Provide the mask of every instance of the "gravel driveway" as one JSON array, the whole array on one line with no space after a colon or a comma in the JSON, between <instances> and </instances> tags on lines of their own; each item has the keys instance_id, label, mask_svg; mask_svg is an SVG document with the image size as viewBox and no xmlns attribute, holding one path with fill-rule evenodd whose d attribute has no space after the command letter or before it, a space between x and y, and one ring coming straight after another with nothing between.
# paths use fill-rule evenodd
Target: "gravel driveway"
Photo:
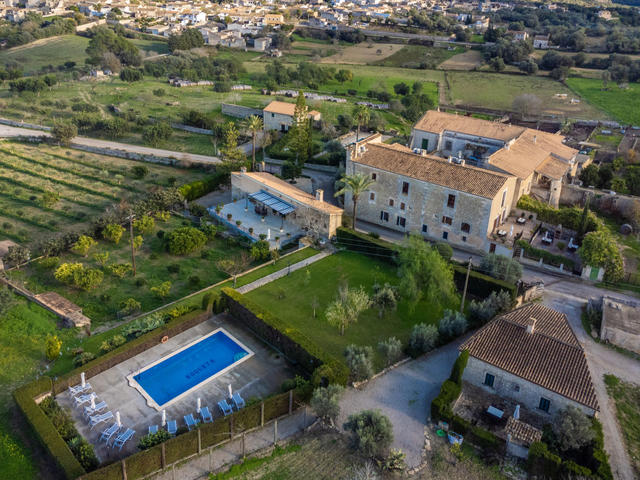
<instances>
[{"instance_id":1,"label":"gravel driveway","mask_svg":"<svg viewBox=\"0 0 640 480\"><path fill-rule=\"evenodd\" d=\"M337 423L341 426L349 415L367 409L378 409L390 419L393 425L394 440L392 447L403 451L406 455L406 461L409 468L419 465L421 461L421 453L424 443L424 431L427 419L430 414L430 402L438 395L441 384L449 377L452 365L458 353L457 349L464 339L458 340L416 360L411 361L369 382L360 390L351 388L346 391L341 401L341 413Z\"/></svg>"}]
</instances>

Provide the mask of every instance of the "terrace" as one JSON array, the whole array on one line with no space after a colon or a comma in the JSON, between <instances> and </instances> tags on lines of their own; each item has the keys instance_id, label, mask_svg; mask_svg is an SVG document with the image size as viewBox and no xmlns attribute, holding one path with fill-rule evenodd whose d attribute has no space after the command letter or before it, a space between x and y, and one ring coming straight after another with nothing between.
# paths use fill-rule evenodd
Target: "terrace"
<instances>
[{"instance_id":1,"label":"terrace","mask_svg":"<svg viewBox=\"0 0 640 480\"><path fill-rule=\"evenodd\" d=\"M127 377L138 372L153 363L185 347L222 328L252 353L250 357L215 375L163 405L167 421L176 419L178 428L185 427L184 416L191 413L197 419L197 402L200 397L203 406L207 406L215 419L222 415L217 405L218 401L229 398L228 390L230 385L234 392L239 392L246 402L256 398L264 398L279 391L282 382L294 375L283 357L267 347L251 334L235 325L227 315L217 316L135 356L90 379L91 385L97 396L96 402L105 401L109 407L104 411L119 412L123 429L132 428L137 433L120 450L108 447L99 440L101 432L114 423L113 418L91 429L83 415L83 407L75 407L71 396L66 391L55 398L60 405L70 410L77 428L81 435L94 445L98 458L103 462L126 457L136 452L139 439L148 433L148 427L154 425L161 426L162 411L149 405L148 399L136 388L130 385Z\"/></svg>"},{"instance_id":2,"label":"terrace","mask_svg":"<svg viewBox=\"0 0 640 480\"><path fill-rule=\"evenodd\" d=\"M295 208L284 202L280 202L279 210L247 197L224 205L218 214L214 207L209 208L209 212L212 216L232 230L254 241L260 240L260 235L266 235L265 240L269 242L271 249L278 248L306 234L301 227L287 220L287 215L295 212Z\"/></svg>"}]
</instances>

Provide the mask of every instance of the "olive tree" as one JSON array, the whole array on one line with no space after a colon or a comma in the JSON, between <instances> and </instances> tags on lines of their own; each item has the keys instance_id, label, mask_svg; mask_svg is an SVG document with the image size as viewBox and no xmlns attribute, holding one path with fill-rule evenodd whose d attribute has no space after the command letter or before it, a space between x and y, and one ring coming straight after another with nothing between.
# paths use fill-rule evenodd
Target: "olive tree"
<instances>
[{"instance_id":1,"label":"olive tree","mask_svg":"<svg viewBox=\"0 0 640 480\"><path fill-rule=\"evenodd\" d=\"M345 388L336 384L331 384L326 387L319 387L314 390L311 400L311 407L316 415L327 425L333 426L340 413L340 406L339 402Z\"/></svg>"},{"instance_id":2,"label":"olive tree","mask_svg":"<svg viewBox=\"0 0 640 480\"><path fill-rule=\"evenodd\" d=\"M344 429L352 433L352 445L358 452L367 457L374 458L383 458L387 456L391 444L393 440L393 433L391 421L378 410L365 410L349 416L347 421L343 426Z\"/></svg>"}]
</instances>

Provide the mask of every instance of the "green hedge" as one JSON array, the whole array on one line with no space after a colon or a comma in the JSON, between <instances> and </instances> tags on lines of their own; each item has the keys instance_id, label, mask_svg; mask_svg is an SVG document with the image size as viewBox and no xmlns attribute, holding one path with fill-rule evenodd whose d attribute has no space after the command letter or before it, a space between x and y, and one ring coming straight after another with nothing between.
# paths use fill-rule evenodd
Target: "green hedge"
<instances>
[{"instance_id":1,"label":"green hedge","mask_svg":"<svg viewBox=\"0 0 640 480\"><path fill-rule=\"evenodd\" d=\"M14 393L14 399L39 440L49 453L56 461L68 479L73 479L84 474L85 470L72 453L67 444L59 434L54 425L34 399L52 392L52 380L48 377L42 377L37 380L17 389Z\"/></svg>"},{"instance_id":2,"label":"green hedge","mask_svg":"<svg viewBox=\"0 0 640 480\"><path fill-rule=\"evenodd\" d=\"M230 421L229 417L223 417L215 420L214 422L200 425L202 447L205 448L217 444L230 438Z\"/></svg>"},{"instance_id":3,"label":"green hedge","mask_svg":"<svg viewBox=\"0 0 640 480\"><path fill-rule=\"evenodd\" d=\"M545 250L534 247L526 241L520 238L516 243L520 247L522 248L527 256L536 259L536 260L542 258L545 263L556 266L563 264L567 269L573 270L575 266L575 261L567 257L561 255L557 255Z\"/></svg>"},{"instance_id":4,"label":"green hedge","mask_svg":"<svg viewBox=\"0 0 640 480\"><path fill-rule=\"evenodd\" d=\"M394 244L348 228L340 227L336 231L337 245L346 249L364 254L385 262L396 263L397 248Z\"/></svg>"},{"instance_id":5,"label":"green hedge","mask_svg":"<svg viewBox=\"0 0 640 480\"><path fill-rule=\"evenodd\" d=\"M446 380L442 385L438 396L431 402L431 417L433 422L441 420L450 421L453 417L452 405L459 396L461 392L461 387L450 380Z\"/></svg>"},{"instance_id":6,"label":"green hedge","mask_svg":"<svg viewBox=\"0 0 640 480\"><path fill-rule=\"evenodd\" d=\"M321 366L320 371L325 382L346 385L349 374L348 367L331 355L322 350L309 338L297 329L291 327L280 319L232 288L226 287L222 289L223 297L235 321L239 321L268 343L276 347L288 358L296 364L308 375L312 375L318 381L316 369Z\"/></svg>"},{"instance_id":7,"label":"green hedge","mask_svg":"<svg viewBox=\"0 0 640 480\"><path fill-rule=\"evenodd\" d=\"M576 207L567 207L555 208L545 203L539 201L527 195L523 195L517 202L517 208L537 213L538 219L544 222L556 225L560 224L573 230L579 231L583 213L583 209ZM592 231L599 230L602 226L602 222L593 212L589 211L587 217L585 228L585 233Z\"/></svg>"},{"instance_id":8,"label":"green hedge","mask_svg":"<svg viewBox=\"0 0 640 480\"><path fill-rule=\"evenodd\" d=\"M198 441L198 430L192 430L192 431L184 433L168 440L165 443L166 464L170 464L197 453Z\"/></svg>"},{"instance_id":9,"label":"green hedge","mask_svg":"<svg viewBox=\"0 0 640 480\"><path fill-rule=\"evenodd\" d=\"M468 350L463 350L456 359L453 366L449 379L458 385L462 387L462 378L464 370L468 362L469 356Z\"/></svg>"},{"instance_id":10,"label":"green hedge","mask_svg":"<svg viewBox=\"0 0 640 480\"><path fill-rule=\"evenodd\" d=\"M120 462L116 462L105 466L99 469L89 473L82 477L82 480L122 480L122 467Z\"/></svg>"},{"instance_id":11,"label":"green hedge","mask_svg":"<svg viewBox=\"0 0 640 480\"><path fill-rule=\"evenodd\" d=\"M471 270L466 294L483 299L487 297L493 292L507 291L511 295L512 299L516 299L517 289L516 285L509 283L475 271ZM463 291L467 272L467 268L459 265L453 264L454 277L454 281L458 290Z\"/></svg>"},{"instance_id":12,"label":"green hedge","mask_svg":"<svg viewBox=\"0 0 640 480\"><path fill-rule=\"evenodd\" d=\"M54 384L54 394L58 394L64 391L70 386L80 383L80 373L85 372L87 378L97 375L130 358L141 353L158 344L164 336L172 337L189 329L207 320L210 315L200 310L196 310L183 316L168 321L163 327L156 329L130 341L111 351L60 377Z\"/></svg>"},{"instance_id":13,"label":"green hedge","mask_svg":"<svg viewBox=\"0 0 640 480\"><path fill-rule=\"evenodd\" d=\"M162 468L162 445L157 445L153 447L139 452L127 458L125 464L126 464L127 480L133 480L138 479Z\"/></svg>"},{"instance_id":14,"label":"green hedge","mask_svg":"<svg viewBox=\"0 0 640 480\"><path fill-rule=\"evenodd\" d=\"M191 201L201 197L209 193L218 189L221 185L229 182L230 175L226 172L219 172L204 180L199 180L180 186L178 190L186 200Z\"/></svg>"}]
</instances>

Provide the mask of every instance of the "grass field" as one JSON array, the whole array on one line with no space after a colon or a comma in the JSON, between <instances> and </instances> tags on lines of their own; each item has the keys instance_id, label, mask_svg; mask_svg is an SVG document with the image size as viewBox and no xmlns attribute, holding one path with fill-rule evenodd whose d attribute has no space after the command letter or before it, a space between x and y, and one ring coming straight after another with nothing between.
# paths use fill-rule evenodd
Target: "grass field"
<instances>
[{"instance_id":1,"label":"grass field","mask_svg":"<svg viewBox=\"0 0 640 480\"><path fill-rule=\"evenodd\" d=\"M400 301L396 311L388 312L381 319L376 309L368 309L356 323L346 328L344 336L340 336L339 330L326 322L324 312L329 304L335 299L340 283L347 282L351 288L362 286L371 294L373 285L388 283L396 286L399 282L395 268L386 263L378 262L360 254L349 252L342 252L330 256L313 264L307 269L302 269L253 291L248 293L247 297L256 302L311 338L322 348L338 358L343 358L344 348L350 344L368 345L376 349L378 342L394 336L405 342L408 338L411 328L418 323L436 323L441 316L441 310L422 302L412 309L406 300ZM317 318L313 316L312 300L316 297L318 301ZM378 358L378 369L383 366Z\"/></svg>"},{"instance_id":2,"label":"grass field","mask_svg":"<svg viewBox=\"0 0 640 480\"><path fill-rule=\"evenodd\" d=\"M455 104L485 107L495 109L511 109L513 101L516 97L524 93L533 93L541 99L545 113L562 116L567 115L575 118L594 119L604 119L608 116L583 100L577 104L570 104L569 99L576 96L566 86L549 78L520 75L510 75L480 72L471 72L453 71L447 73L450 88L447 92L448 102ZM568 93L568 99L564 100L553 96L559 93Z\"/></svg>"},{"instance_id":3,"label":"grass field","mask_svg":"<svg viewBox=\"0 0 640 480\"><path fill-rule=\"evenodd\" d=\"M0 145L0 239L9 239L21 243L32 244L53 233L82 229L107 207L126 199L131 200L143 197L155 188L169 185L169 178L175 178L178 185L202 178L207 174L199 169L185 169L145 163L150 173L143 179L136 179L131 169L140 162L80 152L43 144L39 145L2 141ZM60 198L55 204L46 206L41 202L45 192L57 192Z\"/></svg>"},{"instance_id":4,"label":"grass field","mask_svg":"<svg viewBox=\"0 0 640 480\"><path fill-rule=\"evenodd\" d=\"M62 36L43 39L24 45L0 51L0 65L16 63L22 67L25 74L31 74L39 71L44 67L51 66L55 68L71 60L81 66L87 57L85 50L89 42L88 38L75 35L66 35ZM167 42L137 39L131 41L143 52L144 56L149 56L168 52L168 46Z\"/></svg>"},{"instance_id":5,"label":"grass field","mask_svg":"<svg viewBox=\"0 0 640 480\"><path fill-rule=\"evenodd\" d=\"M484 60L481 50L468 50L458 54L446 60L439 65L439 68L443 70L462 70L467 71L472 70L482 64Z\"/></svg>"},{"instance_id":6,"label":"grass field","mask_svg":"<svg viewBox=\"0 0 640 480\"><path fill-rule=\"evenodd\" d=\"M615 401L617 419L622 431L628 453L637 476L640 478L640 385L624 382L612 375L605 375L605 382L608 394Z\"/></svg>"},{"instance_id":7,"label":"grass field","mask_svg":"<svg viewBox=\"0 0 640 480\"><path fill-rule=\"evenodd\" d=\"M431 47L416 45L406 45L386 58L372 61L371 64L388 67L420 68L434 69L446 60L456 55L464 52L464 49L460 47L455 47L451 49Z\"/></svg>"},{"instance_id":8,"label":"grass field","mask_svg":"<svg viewBox=\"0 0 640 480\"><path fill-rule=\"evenodd\" d=\"M640 125L640 84L636 83L629 83L627 89L621 89L614 83L610 83L607 90L602 90L602 81L598 79L572 78L566 80L567 85L587 102L596 107L606 112L613 118L621 122L636 125Z\"/></svg>"},{"instance_id":9,"label":"grass field","mask_svg":"<svg viewBox=\"0 0 640 480\"><path fill-rule=\"evenodd\" d=\"M44 354L46 337L51 334L56 334L65 342L75 334L72 330L56 331L56 319L52 314L20 297L15 296L15 304L0 321L0 390L0 478L7 479L12 478L28 480L38 478L31 452L26 448L17 434L13 416L14 402L11 395L15 388L44 371L45 361Z\"/></svg>"},{"instance_id":10,"label":"grass field","mask_svg":"<svg viewBox=\"0 0 640 480\"><path fill-rule=\"evenodd\" d=\"M136 253L137 274L135 278L130 272L121 279L105 270L103 283L96 290L87 292L62 284L53 277L54 269L47 269L34 262L23 270L12 272L12 277L21 280L32 292L56 291L82 307L85 315L92 319L94 326L115 319L122 301L128 298L134 298L141 303L142 311L148 311L190 293L223 280L229 276L216 268L216 261L224 257L236 254L242 249L234 243L218 238L211 240L203 251L184 256L174 256L165 251L163 241L155 235L160 229L167 233L182 226L185 221L173 216L168 222L156 222L155 231L145 237L143 245ZM60 263L73 262L81 262L88 268L102 268L91 255L96 252L109 252L108 265L115 264L131 263L129 236L126 232L118 245L102 240L94 247L87 258L71 253L61 254ZM165 298L157 298L149 289L169 280L172 284L170 294ZM175 266L179 272L169 271Z\"/></svg>"},{"instance_id":11,"label":"grass field","mask_svg":"<svg viewBox=\"0 0 640 480\"><path fill-rule=\"evenodd\" d=\"M404 46L397 44L371 43L361 43L352 46L344 47L340 47L339 51L335 54L322 59L321 63L346 64L357 64L362 65L372 63L396 54Z\"/></svg>"}]
</instances>

